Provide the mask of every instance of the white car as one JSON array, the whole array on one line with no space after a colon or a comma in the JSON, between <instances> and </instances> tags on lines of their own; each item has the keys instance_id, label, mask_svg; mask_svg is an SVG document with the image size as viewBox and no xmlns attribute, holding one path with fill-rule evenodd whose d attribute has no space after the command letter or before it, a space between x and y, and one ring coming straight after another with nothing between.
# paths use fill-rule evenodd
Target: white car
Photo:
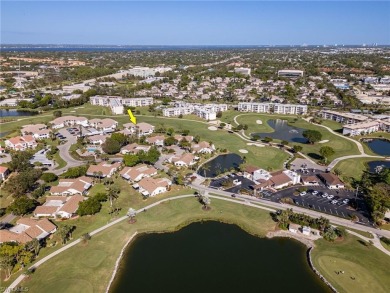
<instances>
[{"instance_id":1,"label":"white car","mask_svg":"<svg viewBox=\"0 0 390 293\"><path fill-rule=\"evenodd\" d=\"M328 196L328 194L327 193L323 193L322 196L323 198L327 198Z\"/></svg>"},{"instance_id":2,"label":"white car","mask_svg":"<svg viewBox=\"0 0 390 293\"><path fill-rule=\"evenodd\" d=\"M304 191L300 193L300 196L305 196L307 194L306 191Z\"/></svg>"},{"instance_id":3,"label":"white car","mask_svg":"<svg viewBox=\"0 0 390 293\"><path fill-rule=\"evenodd\" d=\"M333 204L337 204L339 202L336 200L332 200L331 203Z\"/></svg>"},{"instance_id":4,"label":"white car","mask_svg":"<svg viewBox=\"0 0 390 293\"><path fill-rule=\"evenodd\" d=\"M313 190L312 195L315 195L315 197L318 193L318 191L314 191Z\"/></svg>"},{"instance_id":5,"label":"white car","mask_svg":"<svg viewBox=\"0 0 390 293\"><path fill-rule=\"evenodd\" d=\"M329 195L326 197L330 200L334 198L334 195Z\"/></svg>"},{"instance_id":6,"label":"white car","mask_svg":"<svg viewBox=\"0 0 390 293\"><path fill-rule=\"evenodd\" d=\"M344 199L343 202L344 204L348 204L349 203L349 199Z\"/></svg>"}]
</instances>

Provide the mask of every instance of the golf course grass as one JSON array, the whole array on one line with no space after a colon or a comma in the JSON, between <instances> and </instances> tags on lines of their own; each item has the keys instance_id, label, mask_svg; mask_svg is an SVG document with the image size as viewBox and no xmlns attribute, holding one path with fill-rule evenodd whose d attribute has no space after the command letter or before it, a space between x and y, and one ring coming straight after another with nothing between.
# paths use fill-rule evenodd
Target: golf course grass
<instances>
[{"instance_id":1,"label":"golf course grass","mask_svg":"<svg viewBox=\"0 0 390 293\"><path fill-rule=\"evenodd\" d=\"M340 293L345 292L387 292L390 287L390 278L388 278L390 271L388 264L390 260L390 257L374 247L352 235L347 235L346 239L339 243L331 243L322 239L315 242L317 246L312 252L312 260L314 265L321 273ZM344 273L336 274L340 271L344 271Z\"/></svg>"},{"instance_id":2,"label":"golf course grass","mask_svg":"<svg viewBox=\"0 0 390 293\"><path fill-rule=\"evenodd\" d=\"M338 136L334 134L322 127L315 125L295 116L291 116L256 114L242 114L236 119L239 124L245 124L249 126L245 133L249 136L252 133L269 133L274 131L273 128L268 125L268 120L273 119L283 119L288 121L291 126L304 129L317 130L322 134L322 140L329 142L324 143L306 144L298 143L294 143L302 146L303 148L302 152L315 160L322 159L318 152L322 146L330 146L335 150L335 154L329 157L328 160L330 161L336 158L348 155L360 154L356 145L356 144L349 140ZM256 120L261 120L263 124L257 124Z\"/></svg>"},{"instance_id":3,"label":"golf course grass","mask_svg":"<svg viewBox=\"0 0 390 293\"><path fill-rule=\"evenodd\" d=\"M341 171L341 177L346 178L353 178L359 180L363 174L364 171L368 168L367 162L381 160L377 158L366 158L362 157L364 158L353 158L340 161L333 169L337 169Z\"/></svg>"}]
</instances>

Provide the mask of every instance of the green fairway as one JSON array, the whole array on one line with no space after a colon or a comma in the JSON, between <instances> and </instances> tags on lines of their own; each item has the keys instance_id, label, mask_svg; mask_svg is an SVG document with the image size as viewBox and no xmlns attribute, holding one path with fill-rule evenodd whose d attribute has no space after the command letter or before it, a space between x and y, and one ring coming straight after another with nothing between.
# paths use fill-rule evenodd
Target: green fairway
<instances>
[{"instance_id":1,"label":"green fairway","mask_svg":"<svg viewBox=\"0 0 390 293\"><path fill-rule=\"evenodd\" d=\"M335 150L335 154L327 159L330 161L336 158L348 155L359 154L357 147L353 142L338 136L332 133L326 129L313 124L295 116L279 115L251 114L244 114L236 118L239 124L247 124L249 129L245 132L248 136L252 133L260 132L267 133L275 131L266 123L269 119L283 119L288 121L291 126L305 129L318 130L322 135L322 140L326 140L329 142L323 143L308 144L294 143L289 144L300 144L303 148L303 153L315 159L319 160L319 151L322 146L330 146ZM261 120L263 124L257 124L256 120Z\"/></svg>"},{"instance_id":2,"label":"green fairway","mask_svg":"<svg viewBox=\"0 0 390 293\"><path fill-rule=\"evenodd\" d=\"M364 171L367 170L368 166L368 162L380 160L379 158L350 158L352 159L348 159L341 161L333 168L341 171L341 177L349 178L350 177L356 179L361 179L361 175L362 176Z\"/></svg>"},{"instance_id":3,"label":"green fairway","mask_svg":"<svg viewBox=\"0 0 390 293\"><path fill-rule=\"evenodd\" d=\"M390 287L389 266L390 257L385 254L373 246L362 244L360 239L349 234L346 239L339 243L330 243L323 240L316 241L317 246L312 252L312 260L314 265L328 281L330 281L339 292L387 292ZM344 271L344 274L335 274L339 271Z\"/></svg>"}]
</instances>

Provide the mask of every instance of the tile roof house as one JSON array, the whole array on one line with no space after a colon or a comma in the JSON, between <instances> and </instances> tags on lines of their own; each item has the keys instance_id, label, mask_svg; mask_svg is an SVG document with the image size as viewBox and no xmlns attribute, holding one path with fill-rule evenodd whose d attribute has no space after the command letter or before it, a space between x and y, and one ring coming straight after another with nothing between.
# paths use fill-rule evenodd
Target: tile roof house
<instances>
[{"instance_id":1,"label":"tile roof house","mask_svg":"<svg viewBox=\"0 0 390 293\"><path fill-rule=\"evenodd\" d=\"M166 192L168 190L172 183L169 179L165 178L160 178L156 179L145 177L138 184L139 192L146 196L152 197L158 194Z\"/></svg>"},{"instance_id":2,"label":"tile roof house","mask_svg":"<svg viewBox=\"0 0 390 293\"><path fill-rule=\"evenodd\" d=\"M102 145L106 140L109 136L109 135L104 134L102 135L93 135L88 137L87 140L90 143L96 145Z\"/></svg>"},{"instance_id":3,"label":"tile roof house","mask_svg":"<svg viewBox=\"0 0 390 293\"><path fill-rule=\"evenodd\" d=\"M139 137L143 136L147 136L153 133L155 128L154 126L148 123L147 123L142 122L135 125L132 123L127 123L123 125L126 129L128 129L131 133L135 134Z\"/></svg>"},{"instance_id":4,"label":"tile roof house","mask_svg":"<svg viewBox=\"0 0 390 293\"><path fill-rule=\"evenodd\" d=\"M186 153L180 156L173 156L170 160L175 166L180 167L184 167L182 166L189 167L193 165L196 164L197 159L198 158L193 155L189 153Z\"/></svg>"},{"instance_id":5,"label":"tile roof house","mask_svg":"<svg viewBox=\"0 0 390 293\"><path fill-rule=\"evenodd\" d=\"M10 149L23 151L27 149L34 149L37 147L37 143L35 139L32 135L26 135L24 136L19 136L11 138L5 141L5 146Z\"/></svg>"},{"instance_id":6,"label":"tile roof house","mask_svg":"<svg viewBox=\"0 0 390 293\"><path fill-rule=\"evenodd\" d=\"M193 144L192 147L193 154L194 153L201 153L203 154L207 153L209 154L215 151L215 149L214 145L209 145L211 144L205 141L202 141L197 144Z\"/></svg>"},{"instance_id":7,"label":"tile roof house","mask_svg":"<svg viewBox=\"0 0 390 293\"><path fill-rule=\"evenodd\" d=\"M322 180L329 189L341 189L345 187L344 183L339 179L339 177L331 173L322 173L319 175Z\"/></svg>"},{"instance_id":8,"label":"tile roof house","mask_svg":"<svg viewBox=\"0 0 390 293\"><path fill-rule=\"evenodd\" d=\"M104 132L111 132L115 131L118 126L118 122L112 119L108 118L100 119L97 118L89 120L89 125L95 128Z\"/></svg>"},{"instance_id":9,"label":"tile roof house","mask_svg":"<svg viewBox=\"0 0 390 293\"><path fill-rule=\"evenodd\" d=\"M153 176L157 174L157 170L153 167L150 167L144 164L132 167L126 167L121 170L120 174L124 179L133 181L137 182L141 180L141 179L145 177L149 177Z\"/></svg>"},{"instance_id":10,"label":"tile roof house","mask_svg":"<svg viewBox=\"0 0 390 293\"><path fill-rule=\"evenodd\" d=\"M155 136L146 138L146 142L149 142L147 143L152 144L158 146L164 146L164 142L165 136L161 135L157 136Z\"/></svg>"},{"instance_id":11,"label":"tile roof house","mask_svg":"<svg viewBox=\"0 0 390 293\"><path fill-rule=\"evenodd\" d=\"M145 152L149 151L151 147L146 145L140 145L136 143L132 143L132 144L127 145L121 148L121 153L124 154L129 154L129 153L133 154L137 154L141 150Z\"/></svg>"},{"instance_id":12,"label":"tile roof house","mask_svg":"<svg viewBox=\"0 0 390 293\"><path fill-rule=\"evenodd\" d=\"M26 243L34 239L40 240L45 238L56 231L56 226L47 219L42 219L38 220L27 218L20 218L17 222L15 226L9 229L4 229L0 230L0 243L11 242Z\"/></svg>"},{"instance_id":13,"label":"tile roof house","mask_svg":"<svg viewBox=\"0 0 390 293\"><path fill-rule=\"evenodd\" d=\"M50 131L45 124L32 124L28 125L25 125L21 130L22 135L31 135L36 139L40 140L41 139L46 139L50 137Z\"/></svg>"},{"instance_id":14,"label":"tile roof house","mask_svg":"<svg viewBox=\"0 0 390 293\"><path fill-rule=\"evenodd\" d=\"M101 176L103 178L107 177L111 177L118 169L120 167L120 163L118 162L111 164L106 162L102 162L97 165L90 165L90 166L87 171L86 175L91 176L97 177Z\"/></svg>"},{"instance_id":15,"label":"tile roof house","mask_svg":"<svg viewBox=\"0 0 390 293\"><path fill-rule=\"evenodd\" d=\"M33 213L34 217L53 217L70 218L76 214L78 207L80 202L84 200L84 196L77 194L69 197L63 196L50 196L46 197L46 201L42 206L37 206Z\"/></svg>"},{"instance_id":16,"label":"tile roof house","mask_svg":"<svg viewBox=\"0 0 390 293\"><path fill-rule=\"evenodd\" d=\"M301 176L301 181L303 185L308 186L312 186L319 185L320 181L318 177L313 175L309 175L311 176Z\"/></svg>"},{"instance_id":17,"label":"tile roof house","mask_svg":"<svg viewBox=\"0 0 390 293\"><path fill-rule=\"evenodd\" d=\"M50 189L50 194L53 195L60 195L65 196L77 194L85 194L92 185L93 181L92 179L85 176L83 176L78 178L72 179L61 179L59 180L59 184L56 186L52 186Z\"/></svg>"},{"instance_id":18,"label":"tile roof house","mask_svg":"<svg viewBox=\"0 0 390 293\"><path fill-rule=\"evenodd\" d=\"M7 167L1 166L0 167L0 180L5 180L8 176L10 173L9 169Z\"/></svg>"},{"instance_id":19,"label":"tile roof house","mask_svg":"<svg viewBox=\"0 0 390 293\"><path fill-rule=\"evenodd\" d=\"M62 128L66 126L83 125L81 126L87 127L88 125L88 119L84 117L70 116L61 116L63 117L59 117L49 122L51 125L53 129L57 129Z\"/></svg>"},{"instance_id":20,"label":"tile roof house","mask_svg":"<svg viewBox=\"0 0 390 293\"><path fill-rule=\"evenodd\" d=\"M174 138L179 142L184 139L189 142L192 142L194 137L192 136L175 135Z\"/></svg>"}]
</instances>

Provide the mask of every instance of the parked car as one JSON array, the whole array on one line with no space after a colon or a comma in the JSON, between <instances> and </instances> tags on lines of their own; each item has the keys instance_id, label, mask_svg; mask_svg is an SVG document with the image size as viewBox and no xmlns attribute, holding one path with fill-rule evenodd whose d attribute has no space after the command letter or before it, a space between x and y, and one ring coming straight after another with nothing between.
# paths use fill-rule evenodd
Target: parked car
<instances>
[{"instance_id":1,"label":"parked car","mask_svg":"<svg viewBox=\"0 0 390 293\"><path fill-rule=\"evenodd\" d=\"M334 198L334 195L329 195L326 197L330 200Z\"/></svg>"},{"instance_id":2,"label":"parked car","mask_svg":"<svg viewBox=\"0 0 390 293\"><path fill-rule=\"evenodd\" d=\"M300 196L305 196L307 194L306 191L304 191L300 193Z\"/></svg>"},{"instance_id":3,"label":"parked car","mask_svg":"<svg viewBox=\"0 0 390 293\"><path fill-rule=\"evenodd\" d=\"M316 196L316 194L317 196L319 192L314 190L313 192L312 190L312 195Z\"/></svg>"},{"instance_id":4,"label":"parked car","mask_svg":"<svg viewBox=\"0 0 390 293\"><path fill-rule=\"evenodd\" d=\"M327 198L328 196L328 194L327 193L323 193L322 196L323 198Z\"/></svg>"},{"instance_id":5,"label":"parked car","mask_svg":"<svg viewBox=\"0 0 390 293\"><path fill-rule=\"evenodd\" d=\"M331 203L333 204L337 204L339 202L336 200L332 200Z\"/></svg>"},{"instance_id":6,"label":"parked car","mask_svg":"<svg viewBox=\"0 0 390 293\"><path fill-rule=\"evenodd\" d=\"M344 204L348 204L349 203L349 199L344 199L343 202Z\"/></svg>"}]
</instances>

